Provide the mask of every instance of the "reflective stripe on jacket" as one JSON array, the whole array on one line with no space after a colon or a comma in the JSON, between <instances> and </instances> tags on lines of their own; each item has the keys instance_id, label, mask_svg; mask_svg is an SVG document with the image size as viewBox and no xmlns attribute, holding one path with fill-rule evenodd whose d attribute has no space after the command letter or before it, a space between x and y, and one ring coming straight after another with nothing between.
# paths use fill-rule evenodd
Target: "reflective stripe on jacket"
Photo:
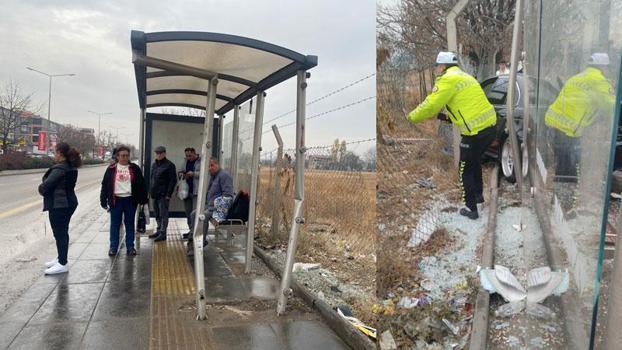
<instances>
[{"instance_id":1,"label":"reflective stripe on jacket","mask_svg":"<svg viewBox=\"0 0 622 350\"><path fill-rule=\"evenodd\" d=\"M482 130L496 124L496 112L486 97L484 92L477 80L457 67L450 67L444 73L436 79L433 91L417 108L408 115L409 122L417 123L434 117L446 106L450 119L460 130L462 135L469 136L476 135Z\"/></svg>"},{"instance_id":2,"label":"reflective stripe on jacket","mask_svg":"<svg viewBox=\"0 0 622 350\"><path fill-rule=\"evenodd\" d=\"M584 129L593 123L594 119L597 115L613 115L613 110L615 98L611 92L611 86L600 70L593 67L587 67L584 71L568 79L556 99L546 112L545 117L545 122L547 126L555 128L563 132L570 137L579 137Z\"/></svg>"}]
</instances>

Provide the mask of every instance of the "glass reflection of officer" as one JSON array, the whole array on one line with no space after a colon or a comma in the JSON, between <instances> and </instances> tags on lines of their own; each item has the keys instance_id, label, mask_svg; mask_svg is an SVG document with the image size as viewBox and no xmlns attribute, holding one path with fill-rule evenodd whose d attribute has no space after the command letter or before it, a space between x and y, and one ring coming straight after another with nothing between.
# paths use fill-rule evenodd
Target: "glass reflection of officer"
<instances>
[{"instance_id":1,"label":"glass reflection of officer","mask_svg":"<svg viewBox=\"0 0 622 350\"><path fill-rule=\"evenodd\" d=\"M545 115L545 124L549 127L549 131L553 136L548 138L553 144L552 148L555 161L555 182L569 182L576 179L577 185L570 198L560 197L563 210L568 210L577 206L578 192L585 192L578 189L581 184L581 138L586 131L607 120L607 116L612 115L615 98L612 93L611 85L605 76L610 61L607 53L593 53L589 59L587 67L581 72L569 78L565 83L555 101L550 106Z\"/></svg>"},{"instance_id":2,"label":"glass reflection of officer","mask_svg":"<svg viewBox=\"0 0 622 350\"><path fill-rule=\"evenodd\" d=\"M495 137L496 113L476 79L459 68L457 56L451 52L440 52L437 57L435 71L437 77L433 91L416 109L408 114L407 119L414 124L435 117L443 107L447 108L449 120L459 128L462 136L460 144L460 164L459 171L461 191L466 208L460 209L460 214L471 219L478 219L477 203L484 203L481 161L481 157Z\"/></svg>"},{"instance_id":3,"label":"glass reflection of officer","mask_svg":"<svg viewBox=\"0 0 622 350\"><path fill-rule=\"evenodd\" d=\"M588 61L588 66L581 72L569 78L565 83L555 101L550 106L545 115L545 123L553 134L550 139L553 143L553 150L556 162L556 169L557 181L563 182L573 178L578 178L581 148L580 139L585 130L594 123L598 116L605 116L613 111L614 97L611 92L611 85L604 75L610 62L607 53L593 53Z\"/></svg>"}]
</instances>

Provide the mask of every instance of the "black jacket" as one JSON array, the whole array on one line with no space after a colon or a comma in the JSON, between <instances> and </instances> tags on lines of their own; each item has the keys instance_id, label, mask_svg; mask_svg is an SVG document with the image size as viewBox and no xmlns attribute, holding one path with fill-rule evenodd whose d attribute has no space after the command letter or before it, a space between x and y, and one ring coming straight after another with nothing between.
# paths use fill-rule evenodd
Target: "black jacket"
<instances>
[{"instance_id":1,"label":"black jacket","mask_svg":"<svg viewBox=\"0 0 622 350\"><path fill-rule=\"evenodd\" d=\"M146 186L142 172L139 166L133 163L129 163L129 168L131 179L131 197L134 205L142 204L146 204L148 201L147 191ZM109 166L106 170L101 184L100 199L100 204L103 208L114 207L116 198L114 194L115 184L115 179L117 168L117 163L116 163Z\"/></svg>"},{"instance_id":2,"label":"black jacket","mask_svg":"<svg viewBox=\"0 0 622 350\"><path fill-rule=\"evenodd\" d=\"M42 183L38 186L38 191L44 198L44 204L43 211L54 209L68 208L77 207L78 203L75 191L75 185L77 181L78 173L77 168L71 167L67 161L53 165L47 171L43 176Z\"/></svg>"},{"instance_id":3,"label":"black jacket","mask_svg":"<svg viewBox=\"0 0 622 350\"><path fill-rule=\"evenodd\" d=\"M165 158L160 161L157 160L152 164L150 178L150 190L149 192L152 198L172 197L173 192L177 181L177 177L175 165L166 158Z\"/></svg>"}]
</instances>

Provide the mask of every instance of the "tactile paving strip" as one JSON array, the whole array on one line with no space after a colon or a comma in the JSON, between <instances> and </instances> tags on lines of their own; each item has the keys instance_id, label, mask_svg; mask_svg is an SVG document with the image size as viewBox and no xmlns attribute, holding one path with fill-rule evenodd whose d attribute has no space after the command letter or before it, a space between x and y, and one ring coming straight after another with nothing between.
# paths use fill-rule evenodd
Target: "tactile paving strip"
<instances>
[{"instance_id":1,"label":"tactile paving strip","mask_svg":"<svg viewBox=\"0 0 622 350\"><path fill-rule=\"evenodd\" d=\"M205 329L201 329L201 322L195 321L196 309L194 303L195 285L193 272L185 254L185 246L179 234L169 234L166 241L154 242L152 263L151 290L151 300L150 349L211 349Z\"/></svg>"}]
</instances>

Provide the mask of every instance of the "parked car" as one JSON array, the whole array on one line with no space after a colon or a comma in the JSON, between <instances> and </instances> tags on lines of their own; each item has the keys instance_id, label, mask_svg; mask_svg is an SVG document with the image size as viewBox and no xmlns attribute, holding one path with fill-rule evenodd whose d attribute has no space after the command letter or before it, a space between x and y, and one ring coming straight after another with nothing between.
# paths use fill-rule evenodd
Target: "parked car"
<instances>
[{"instance_id":1,"label":"parked car","mask_svg":"<svg viewBox=\"0 0 622 350\"><path fill-rule=\"evenodd\" d=\"M491 159L499 162L502 175L510 182L515 182L513 158L507 126L507 97L509 82L509 75L501 75L486 79L480 83L489 101L494 107L497 113L497 132L496 137L486 152L484 156L487 160ZM521 147L523 168L522 169L523 176L526 176L528 172L528 156L526 147L523 146L523 134L524 98L525 94L524 87L524 78L522 73L517 73L516 82L516 89L514 97L514 110L515 130L517 135L517 139ZM547 108L553 102L557 95L557 90L550 84L545 82L539 85L539 97L538 102L541 108ZM536 102L535 93L530 91L530 106L535 106ZM532 81L530 87L536 86L536 80L531 77Z\"/></svg>"}]
</instances>

